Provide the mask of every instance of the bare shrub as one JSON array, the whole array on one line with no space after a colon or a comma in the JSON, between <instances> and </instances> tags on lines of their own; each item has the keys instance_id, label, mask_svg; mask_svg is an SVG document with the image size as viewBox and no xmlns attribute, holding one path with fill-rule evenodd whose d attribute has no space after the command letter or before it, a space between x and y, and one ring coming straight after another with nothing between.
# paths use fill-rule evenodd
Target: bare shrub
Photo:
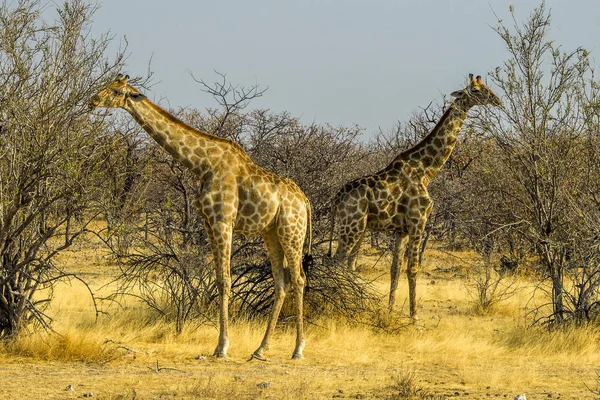
<instances>
[{"instance_id":1,"label":"bare shrub","mask_svg":"<svg viewBox=\"0 0 600 400\"><path fill-rule=\"evenodd\" d=\"M432 394L430 391L420 384L420 380L418 374L412 370L408 370L392 377L393 382L392 389L395 392L388 398L391 400L399 400L403 399L418 400L418 399L425 400L436 400L445 398L443 396Z\"/></svg>"},{"instance_id":2,"label":"bare shrub","mask_svg":"<svg viewBox=\"0 0 600 400\"><path fill-rule=\"evenodd\" d=\"M102 145L95 140L101 128L101 121L90 122L88 115L88 99L97 87L122 60L122 53L117 54L114 62L106 58L105 51L111 39L106 34L94 38L90 32L90 20L95 8L79 0L66 1L56 9L57 19L50 24L40 17L47 5L33 0L0 3L0 276L0 337L15 335L32 320L47 327L51 319L43 312L52 297L52 287L57 280L75 275L61 269L55 262L56 256L69 247L84 233L95 216L94 199L98 197L97 182L102 181L100 166Z\"/></svg>"},{"instance_id":3,"label":"bare shrub","mask_svg":"<svg viewBox=\"0 0 600 400\"><path fill-rule=\"evenodd\" d=\"M588 390L590 392L594 395L598 397L595 398L600 398L600 371L596 371L596 378L595 382L592 387L585 383L584 384Z\"/></svg>"},{"instance_id":4,"label":"bare shrub","mask_svg":"<svg viewBox=\"0 0 600 400\"><path fill-rule=\"evenodd\" d=\"M119 255L121 273L117 278L118 288L108 299L117 300L122 296L130 296L136 298L157 312L168 321L174 321L176 330L179 334L190 320L207 321L211 319L217 292L214 275L214 269L205 256L209 254L207 246L192 246L180 247L171 240L151 235L148 241L143 241L144 252L127 252Z\"/></svg>"},{"instance_id":5,"label":"bare shrub","mask_svg":"<svg viewBox=\"0 0 600 400\"><path fill-rule=\"evenodd\" d=\"M549 39L550 15L543 4L533 10L528 20L522 26L513 19L513 26L508 28L499 20L496 31L509 50L509 60L490 74L491 81L506 94L503 109L483 112L477 122L484 131L492 134L494 143L490 150L500 162L490 174L494 177L486 188L496 199L493 204L497 211L490 227L498 238L500 232L512 231L526 246L526 250L535 254L539 273L551 282L550 298L553 310L545 321L555 323L584 318L591 304L596 301L600 263L598 220L600 211L589 188L598 185L598 159L592 160L588 156L598 150L589 148L597 140L598 86L585 49L579 48L566 52ZM571 290L565 283L571 281L576 283Z\"/></svg>"},{"instance_id":6,"label":"bare shrub","mask_svg":"<svg viewBox=\"0 0 600 400\"><path fill-rule=\"evenodd\" d=\"M492 264L489 257L474 262L474 271L471 271L470 278L470 282L465 285L468 292L471 298L477 313L485 314L491 311L497 304L514 296L518 289L517 278L515 274L505 274L502 270L498 271L497 267Z\"/></svg>"},{"instance_id":7,"label":"bare shrub","mask_svg":"<svg viewBox=\"0 0 600 400\"><path fill-rule=\"evenodd\" d=\"M327 316L341 317L353 321L371 322L379 303L379 299L371 282L365 280L339 265L332 265L329 258L325 256L319 256L311 263L306 272L307 280L304 299L307 317L315 319ZM260 263L238 263L231 273L234 277L232 284L232 291L237 302L239 310L242 314L252 317L267 315L272 303L273 288L270 263L266 257Z\"/></svg>"},{"instance_id":8,"label":"bare shrub","mask_svg":"<svg viewBox=\"0 0 600 400\"><path fill-rule=\"evenodd\" d=\"M339 263L333 264L328 256L323 255L316 258L314 265L307 273L308 280L306 302L310 310L316 315L329 315L334 314L352 321L371 323L380 305L380 300L372 281L366 280L359 275L350 271Z\"/></svg>"}]
</instances>

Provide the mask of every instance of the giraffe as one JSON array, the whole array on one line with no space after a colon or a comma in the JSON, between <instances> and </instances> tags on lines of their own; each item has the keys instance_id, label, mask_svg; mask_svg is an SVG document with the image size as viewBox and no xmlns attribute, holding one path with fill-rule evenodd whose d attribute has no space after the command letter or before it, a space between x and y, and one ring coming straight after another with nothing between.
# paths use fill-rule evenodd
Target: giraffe
<instances>
[{"instance_id":1,"label":"giraffe","mask_svg":"<svg viewBox=\"0 0 600 400\"><path fill-rule=\"evenodd\" d=\"M281 177L258 166L236 142L205 133L191 127L149 100L140 91L128 84L129 77L119 74L116 79L90 99L90 107L121 108L127 111L135 120L157 143L198 177L199 186L195 204L201 214L216 266L216 275L220 302L219 306L220 330L218 343L213 355L219 358L226 357L229 345L228 324L228 307L231 287L230 261L233 232L248 235L262 235L271 262L274 285L274 302L263 340L251 357L265 361L264 353L267 349L286 295L292 289L296 302L296 341L292 359L301 359L305 341L303 327L303 292L306 278L301 264L304 241L308 229L308 245L307 258L310 258L312 235L310 202L300 188L290 179Z\"/></svg>"},{"instance_id":2,"label":"giraffe","mask_svg":"<svg viewBox=\"0 0 600 400\"><path fill-rule=\"evenodd\" d=\"M416 322L417 318L416 301L416 277L420 266L419 254L426 222L432 210L433 202L427 191L428 185L440 170L451 154L470 108L477 105L501 105L500 99L481 81L481 77L470 74L468 85L465 89L451 93L455 98L431 132L418 144L402 152L384 169L374 174L348 182L335 195L332 203L330 253L332 253L332 244L336 219L338 223L338 245L334 258L338 261L348 261L349 269L354 270L358 252L366 230L394 232L394 241L389 300L389 311L393 311L399 275L399 264L403 258L402 250L406 252L410 315Z\"/></svg>"}]
</instances>

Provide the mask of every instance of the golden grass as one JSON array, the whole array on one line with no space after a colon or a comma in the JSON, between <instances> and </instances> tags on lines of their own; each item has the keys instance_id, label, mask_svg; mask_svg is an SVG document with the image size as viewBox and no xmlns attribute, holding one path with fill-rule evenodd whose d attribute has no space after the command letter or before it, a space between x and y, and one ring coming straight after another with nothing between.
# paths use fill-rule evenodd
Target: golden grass
<instances>
[{"instance_id":1,"label":"golden grass","mask_svg":"<svg viewBox=\"0 0 600 400\"><path fill-rule=\"evenodd\" d=\"M521 290L483 316L475 312L463 278L452 277L455 272L465 273L464 266L458 268L456 258L432 251L418 282L420 321L417 326L402 327L399 311L387 330L370 326L351 324L341 319L320 319L306 324L307 344L304 361L289 361L294 346L295 332L293 324L281 324L267 354L272 362L247 362L248 357L261 341L266 321L238 321L231 327L229 360L218 360L211 357L217 338L217 327L210 325L189 325L178 335L174 327L135 301L105 307L109 314L101 314L97 321L85 286L75 281L59 286L49 312L55 318L54 333L39 332L22 335L12 342L0 344L0 398L77 398L88 392L101 399L199 398L228 399L258 398L289 399L342 398L403 398L400 384L409 378L416 398L436 395L450 397L486 398L499 396L511 398L518 393L527 393L528 398L546 398L559 392L562 398L593 398L584 383L595 386L596 369L600 363L600 334L594 329L568 329L549 332L528 327L524 309L533 296L532 285L523 277L519 283ZM384 307L388 279L383 266L369 267L363 258L363 274L377 278ZM110 274L102 274L94 258L92 289L97 290L110 280ZM408 295L404 278L398 291L399 309ZM73 255L79 268L85 268L80 255ZM63 390L69 384L74 384L74 392Z\"/></svg>"}]
</instances>

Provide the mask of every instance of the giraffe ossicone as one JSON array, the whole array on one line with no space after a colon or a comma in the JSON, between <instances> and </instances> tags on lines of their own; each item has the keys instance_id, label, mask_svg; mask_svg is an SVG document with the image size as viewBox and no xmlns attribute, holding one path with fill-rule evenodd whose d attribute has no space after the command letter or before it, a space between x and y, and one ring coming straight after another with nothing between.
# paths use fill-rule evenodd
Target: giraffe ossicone
<instances>
[{"instance_id":1,"label":"giraffe ossicone","mask_svg":"<svg viewBox=\"0 0 600 400\"><path fill-rule=\"evenodd\" d=\"M128 76L120 75L90 100L90 107L121 108L126 110L157 143L198 177L199 187L195 203L201 214L215 262L220 304L219 308L220 326L218 343L213 355L226 358L229 345L228 326L228 307L231 288L230 262L233 233L262 236L271 262L274 285L274 303L265 334L253 357L262 360L270 342L286 294L292 290L295 297L297 335L292 358L301 358L305 342L303 326L303 293L306 279L302 267L303 245L308 230L308 257L311 249L311 207L308 199L300 188L290 179L279 176L262 168L254 163L238 143L195 129L147 99L140 91L128 84Z\"/></svg>"},{"instance_id":2,"label":"giraffe ossicone","mask_svg":"<svg viewBox=\"0 0 600 400\"><path fill-rule=\"evenodd\" d=\"M377 173L348 182L335 195L332 203L330 253L331 255L333 238L337 221L338 243L334 259L341 262L347 261L350 269L354 270L358 252L366 230L395 232L391 270L389 301L389 311L393 311L400 268L399 264L403 259L406 251L410 315L416 320L417 316L416 299L416 279L420 264L420 250L426 222L432 210L433 202L427 190L428 185L449 158L468 113L473 106L486 105L500 106L502 101L482 81L480 76L474 77L470 73L467 88L451 93L455 98L431 132L419 143L396 156L388 166Z\"/></svg>"}]
</instances>

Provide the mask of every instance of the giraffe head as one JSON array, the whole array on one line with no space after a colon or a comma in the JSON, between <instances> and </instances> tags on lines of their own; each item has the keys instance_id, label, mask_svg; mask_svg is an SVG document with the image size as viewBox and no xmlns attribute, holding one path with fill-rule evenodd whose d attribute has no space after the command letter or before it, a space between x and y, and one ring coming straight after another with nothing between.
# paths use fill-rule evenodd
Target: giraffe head
<instances>
[{"instance_id":1,"label":"giraffe head","mask_svg":"<svg viewBox=\"0 0 600 400\"><path fill-rule=\"evenodd\" d=\"M498 96L482 82L481 75L474 78L473 74L469 74L469 84L465 89L453 92L451 95L459 100L462 100L466 102L468 106L485 105L490 104L496 106L500 106L502 103Z\"/></svg>"},{"instance_id":2,"label":"giraffe head","mask_svg":"<svg viewBox=\"0 0 600 400\"><path fill-rule=\"evenodd\" d=\"M144 100L147 98L136 89L128 85L129 76L119 74L116 79L99 92L90 99L90 108L102 107L111 108L123 108L127 100L130 99L135 102Z\"/></svg>"}]
</instances>

